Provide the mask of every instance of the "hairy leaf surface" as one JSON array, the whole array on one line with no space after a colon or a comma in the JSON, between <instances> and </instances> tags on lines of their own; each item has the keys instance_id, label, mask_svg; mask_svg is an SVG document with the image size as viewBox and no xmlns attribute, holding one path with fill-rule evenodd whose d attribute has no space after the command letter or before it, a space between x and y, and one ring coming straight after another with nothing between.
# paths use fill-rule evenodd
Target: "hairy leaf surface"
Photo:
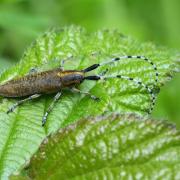
<instances>
[{"instance_id":1,"label":"hairy leaf surface","mask_svg":"<svg viewBox=\"0 0 180 180\"><path fill-rule=\"evenodd\" d=\"M164 121L156 121L149 119L142 119L139 117L132 115L112 115L107 117L100 117L93 119L88 119L82 120L77 123L72 125L45 139L37 153L32 157L30 164L26 169L25 172L30 179L52 179L123 179L180 179L180 132L176 130L173 126Z\"/></svg>"},{"instance_id":2,"label":"hairy leaf surface","mask_svg":"<svg viewBox=\"0 0 180 180\"><path fill-rule=\"evenodd\" d=\"M63 92L63 95L49 116L45 127L41 126L42 117L54 95L44 96L36 100L24 104L15 110L15 112L8 115L5 113L9 107L17 101L17 99L9 99L1 97L0 102L0 167L0 178L6 178L13 172L17 171L31 156L37 149L45 136L52 132L69 124L87 116L105 114L112 112L116 112L125 113L129 112L141 115L147 115L151 102L150 96L146 89L137 85L130 81L118 79L114 79L102 82L93 82L85 81L79 88L82 90L88 91L101 98L101 102L94 102L88 97L81 95L72 93L68 91ZM151 65L144 61L138 59L128 60L126 59L108 66L107 65L93 72L97 74L108 68L109 68L108 74L118 74L128 76L142 81L146 84L151 87L155 94L162 85L172 77L174 71L176 71L173 54L168 49L157 47L150 43L141 43L129 37L124 36L118 32L105 30L96 32L90 34L83 29L78 27L71 26L63 29L55 29L49 31L35 41L25 52L20 62L15 66L3 72L0 76L0 82L1 84L13 78L24 76L29 72L31 68L37 68L38 71L59 67L62 60L72 56L65 65L65 69L82 69L92 64L105 61L115 57L126 55L143 55L151 59L157 67L159 74L159 82L155 84L155 72Z\"/></svg>"}]
</instances>

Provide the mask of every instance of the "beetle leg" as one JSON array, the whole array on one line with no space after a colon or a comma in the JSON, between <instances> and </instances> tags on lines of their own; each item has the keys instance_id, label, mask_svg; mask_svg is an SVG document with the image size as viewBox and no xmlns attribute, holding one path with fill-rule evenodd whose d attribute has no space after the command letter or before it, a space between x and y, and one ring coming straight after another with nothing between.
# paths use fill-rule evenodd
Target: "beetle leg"
<instances>
[{"instance_id":1,"label":"beetle leg","mask_svg":"<svg viewBox=\"0 0 180 180\"><path fill-rule=\"evenodd\" d=\"M28 74L38 73L36 72L38 72L37 68L31 68Z\"/></svg>"},{"instance_id":2,"label":"beetle leg","mask_svg":"<svg viewBox=\"0 0 180 180\"><path fill-rule=\"evenodd\" d=\"M91 99L98 101L100 100L100 98L93 95L88 92L84 92L76 88L71 88L71 91L77 93L84 94L88 96L90 96Z\"/></svg>"},{"instance_id":3,"label":"beetle leg","mask_svg":"<svg viewBox=\"0 0 180 180\"><path fill-rule=\"evenodd\" d=\"M48 115L52 110L54 108L55 104L59 99L62 93L60 92L58 92L54 98L52 102L48 108L42 119L42 126L44 126L47 120Z\"/></svg>"},{"instance_id":4,"label":"beetle leg","mask_svg":"<svg viewBox=\"0 0 180 180\"><path fill-rule=\"evenodd\" d=\"M73 55L72 55L68 57L67 58L62 60L60 66L61 69L64 70L64 66L65 62L73 58Z\"/></svg>"},{"instance_id":5,"label":"beetle leg","mask_svg":"<svg viewBox=\"0 0 180 180\"><path fill-rule=\"evenodd\" d=\"M37 98L41 96L41 94L35 94L33 95L28 97L28 98L21 100L16 103L11 107L9 109L7 112L8 115L9 113L14 111L18 106L30 100Z\"/></svg>"},{"instance_id":6,"label":"beetle leg","mask_svg":"<svg viewBox=\"0 0 180 180\"><path fill-rule=\"evenodd\" d=\"M99 57L97 56L101 55L101 51L93 51L92 53L91 51L91 56L94 57Z\"/></svg>"},{"instance_id":7,"label":"beetle leg","mask_svg":"<svg viewBox=\"0 0 180 180\"><path fill-rule=\"evenodd\" d=\"M100 76L104 76L108 71L108 69L106 69L99 74Z\"/></svg>"}]
</instances>

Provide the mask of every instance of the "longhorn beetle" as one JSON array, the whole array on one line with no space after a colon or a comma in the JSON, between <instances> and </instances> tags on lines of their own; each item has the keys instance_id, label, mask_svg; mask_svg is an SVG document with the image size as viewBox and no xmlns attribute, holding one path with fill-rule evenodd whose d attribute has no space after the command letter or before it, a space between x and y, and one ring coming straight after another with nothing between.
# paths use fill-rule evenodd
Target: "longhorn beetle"
<instances>
[{"instance_id":1,"label":"longhorn beetle","mask_svg":"<svg viewBox=\"0 0 180 180\"><path fill-rule=\"evenodd\" d=\"M0 86L0 96L7 97L26 97L25 99L21 100L16 103L8 109L7 113L14 112L15 108L24 103L28 101L39 97L43 94L57 93L54 98L53 101L48 108L42 119L42 126L44 126L46 122L48 115L51 111L56 103L59 99L62 94L63 89L68 88L73 92L84 94L88 96L94 100L99 100L99 98L93 95L88 92L83 92L75 87L80 84L85 80L92 80L96 81L104 79L105 80L113 78L117 78L124 79L131 81L140 86L146 89L151 96L151 105L149 110L149 114L152 111L155 103L155 95L149 86L145 85L142 81L138 81L133 78L121 75L110 75L108 76L103 73L100 75L96 75L86 76L86 73L96 69L107 64L110 64L119 61L123 59L132 59L137 58L146 61L151 64L155 72L155 77L156 77L155 81L158 82L158 74L156 65L152 61L147 58L143 56L123 56L114 58L109 61L103 62L98 64L94 64L82 70L64 70L63 66L65 61L61 61L61 66L55 69L42 72L38 72L30 73L23 77L11 80Z\"/></svg>"}]
</instances>

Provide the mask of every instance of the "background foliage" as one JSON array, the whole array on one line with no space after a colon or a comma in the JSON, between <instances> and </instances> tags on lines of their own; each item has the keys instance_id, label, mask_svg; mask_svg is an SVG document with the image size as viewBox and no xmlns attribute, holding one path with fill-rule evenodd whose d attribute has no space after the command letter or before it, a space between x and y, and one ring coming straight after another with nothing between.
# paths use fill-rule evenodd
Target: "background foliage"
<instances>
[{"instance_id":1,"label":"background foliage","mask_svg":"<svg viewBox=\"0 0 180 180\"><path fill-rule=\"evenodd\" d=\"M180 44L180 38L179 34L180 30L180 25L179 21L180 17L180 13L179 9L180 5L180 1L176 0L158 0L160 1L153 0L144 2L143 0L133 1L135 0L70 0L66 1L62 0L30 0L32 1L24 0L1 0L0 3L0 72L1 70L10 66L16 62L19 61L25 48L40 34L45 31L50 27L55 26L62 26L72 24L76 24L81 25L90 31L96 30L100 28L118 28L122 33L131 35L145 41L153 41L160 44L175 48L179 48ZM175 79L163 88L158 100L154 113L153 113L155 117L159 117L175 121L180 126L178 120L180 116L180 103L178 103L180 100L180 77L178 74Z\"/></svg>"}]
</instances>

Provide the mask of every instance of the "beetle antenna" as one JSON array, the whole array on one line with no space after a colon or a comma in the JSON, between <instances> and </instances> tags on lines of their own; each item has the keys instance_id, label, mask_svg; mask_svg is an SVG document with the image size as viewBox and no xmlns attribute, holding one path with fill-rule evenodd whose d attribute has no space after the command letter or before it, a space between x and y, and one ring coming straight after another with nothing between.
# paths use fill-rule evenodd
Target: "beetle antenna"
<instances>
[{"instance_id":1,"label":"beetle antenna","mask_svg":"<svg viewBox=\"0 0 180 180\"><path fill-rule=\"evenodd\" d=\"M99 67L101 65L99 64L94 64L92 65L82 71L85 73L91 71Z\"/></svg>"},{"instance_id":2,"label":"beetle antenna","mask_svg":"<svg viewBox=\"0 0 180 180\"><path fill-rule=\"evenodd\" d=\"M148 112L148 114L152 114L151 113L154 107L156 99L156 96L148 85L144 84L143 82L127 76L119 75L113 75L105 76L96 75L92 76L88 76L83 79L90 80L104 80L118 78L123 79L134 82L136 84L146 89L149 94L150 94L151 98L151 104L150 108Z\"/></svg>"},{"instance_id":3,"label":"beetle antenna","mask_svg":"<svg viewBox=\"0 0 180 180\"><path fill-rule=\"evenodd\" d=\"M111 59L113 60L103 62L98 64L95 64L83 70L84 73L85 71L85 73L93 70L99 67L104 65L113 63L119 61L123 59L140 59L145 61L152 65L155 72L155 78L156 76L155 80L157 84L158 80L158 78L159 74L157 70L157 66L149 59L143 56L120 56L122 57L118 57Z\"/></svg>"}]
</instances>

